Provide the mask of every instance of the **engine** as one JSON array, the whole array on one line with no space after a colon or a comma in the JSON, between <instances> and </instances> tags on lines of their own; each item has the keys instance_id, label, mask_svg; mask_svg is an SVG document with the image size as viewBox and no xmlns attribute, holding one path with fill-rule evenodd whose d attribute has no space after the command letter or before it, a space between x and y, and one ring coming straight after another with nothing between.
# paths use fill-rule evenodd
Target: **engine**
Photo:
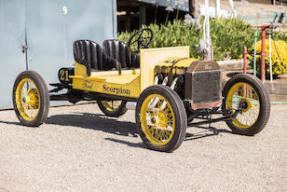
<instances>
[{"instance_id":1,"label":"engine","mask_svg":"<svg viewBox=\"0 0 287 192\"><path fill-rule=\"evenodd\" d=\"M222 83L221 70L219 66L216 62L212 61L199 61L192 58L169 58L162 61L156 65L156 71L155 84L161 84L169 86L173 89L178 93L182 100L189 103L193 110L198 109L211 108L220 106L222 102Z\"/></svg>"}]
</instances>

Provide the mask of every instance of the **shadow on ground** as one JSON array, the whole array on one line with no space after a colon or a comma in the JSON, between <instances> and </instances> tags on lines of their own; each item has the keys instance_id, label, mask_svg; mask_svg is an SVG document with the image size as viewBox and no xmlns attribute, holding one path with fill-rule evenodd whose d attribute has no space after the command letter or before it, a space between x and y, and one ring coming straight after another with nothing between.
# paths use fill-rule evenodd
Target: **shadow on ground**
<instances>
[{"instance_id":1,"label":"shadow on ground","mask_svg":"<svg viewBox=\"0 0 287 192\"><path fill-rule=\"evenodd\" d=\"M220 135L218 134L225 133L232 134L232 132L228 130L222 129L217 129L214 127L207 125L205 126L198 126L192 127L190 128L200 130L193 133L188 133L188 129L186 135L186 136L184 141L193 140L204 138L212 136Z\"/></svg>"},{"instance_id":2,"label":"shadow on ground","mask_svg":"<svg viewBox=\"0 0 287 192\"><path fill-rule=\"evenodd\" d=\"M47 119L46 124L50 124L68 126L76 127L95 130L103 131L105 132L123 136L128 136L137 137L136 124L128 121L120 121L114 118L107 117L103 115L99 114L85 113L75 113L77 114L57 115L51 116Z\"/></svg>"},{"instance_id":3,"label":"shadow on ground","mask_svg":"<svg viewBox=\"0 0 287 192\"><path fill-rule=\"evenodd\" d=\"M138 137L136 129L136 123L127 121L120 121L114 118L107 117L103 115L99 114L85 113L77 113L73 114L55 115L48 117L45 123L47 124L54 125L70 126L75 127L94 130L122 136L133 137ZM207 125L203 126L197 126L188 128L187 131L185 141L190 141L198 139L202 139L208 137L215 136L222 133L231 133L233 132L223 129L217 129L214 127ZM134 143L124 140L113 138L104 138L107 140L118 143L127 145L131 147L143 147L143 143ZM0 123L17 125L21 126L20 122L10 122L0 121ZM199 131L192 130L194 133L189 133L189 129L195 129Z\"/></svg>"},{"instance_id":4,"label":"shadow on ground","mask_svg":"<svg viewBox=\"0 0 287 192\"><path fill-rule=\"evenodd\" d=\"M7 125L11 125L24 126L20 124L22 123L18 122L14 122L6 121L1 121L0 119L0 123L7 124Z\"/></svg>"},{"instance_id":5,"label":"shadow on ground","mask_svg":"<svg viewBox=\"0 0 287 192\"><path fill-rule=\"evenodd\" d=\"M120 121L114 118L110 118L100 114L80 113L81 114L57 115L49 117L46 123L51 124L76 127L90 129L103 131L105 132L123 136L128 136L137 137L138 135L136 129L136 125L134 122L124 121ZM217 129L214 127L204 126L189 127L187 130L185 141L198 139L217 135L221 133L231 133L233 132L223 129ZM114 142L123 143L130 145L130 143L124 143L127 141L123 141L111 138L106 138L106 139ZM199 130L194 133L189 133L188 130L193 129Z\"/></svg>"}]
</instances>

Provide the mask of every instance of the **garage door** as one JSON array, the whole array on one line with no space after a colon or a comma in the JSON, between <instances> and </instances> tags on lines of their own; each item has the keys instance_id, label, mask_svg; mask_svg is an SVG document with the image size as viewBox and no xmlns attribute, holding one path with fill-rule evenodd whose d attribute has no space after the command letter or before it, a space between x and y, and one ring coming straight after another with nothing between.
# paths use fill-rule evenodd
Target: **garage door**
<instances>
[{"instance_id":1,"label":"garage door","mask_svg":"<svg viewBox=\"0 0 287 192\"><path fill-rule=\"evenodd\" d=\"M17 74L26 69L33 70L39 73L45 80L47 84L57 82L57 73L58 69L64 66L68 67L73 65L73 58L72 45L75 40L82 39L90 39L100 43L105 39L113 38L116 34L115 27L116 9L115 11L116 0L107 0L103 1L87 0L84 1L76 0L0 0L0 60L1 74L0 79L1 83L0 88L1 94L0 109L12 107L12 86ZM22 46L27 45L27 51L22 54Z\"/></svg>"}]
</instances>

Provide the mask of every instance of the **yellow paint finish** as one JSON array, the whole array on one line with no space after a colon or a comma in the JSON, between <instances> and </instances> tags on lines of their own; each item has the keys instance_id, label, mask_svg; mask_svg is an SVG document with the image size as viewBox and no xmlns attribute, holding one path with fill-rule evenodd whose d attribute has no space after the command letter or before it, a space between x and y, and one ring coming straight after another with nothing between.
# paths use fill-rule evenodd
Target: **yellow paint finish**
<instances>
[{"instance_id":1,"label":"yellow paint finish","mask_svg":"<svg viewBox=\"0 0 287 192\"><path fill-rule=\"evenodd\" d=\"M189 47L171 47L168 48L142 49L140 53L141 58L140 62L141 62L140 70L122 70L122 74L119 75L118 71L107 71L91 72L91 76L87 76L87 72L85 66L76 62L74 63L75 71L75 76L70 76L73 80L73 89L76 89L86 91L104 93L114 95L130 97L134 98L138 98L142 90L154 84L154 69L158 62L167 58L170 57L184 58L189 56Z\"/></svg>"},{"instance_id":2,"label":"yellow paint finish","mask_svg":"<svg viewBox=\"0 0 287 192\"><path fill-rule=\"evenodd\" d=\"M79 76L86 77L87 75L86 65L85 67L84 65L77 63L75 60L74 64L74 68L75 76Z\"/></svg>"},{"instance_id":3,"label":"yellow paint finish","mask_svg":"<svg viewBox=\"0 0 287 192\"><path fill-rule=\"evenodd\" d=\"M93 72L90 77L86 75L86 66L82 65L75 62L75 76L70 76L73 80L73 89L75 89L92 92L104 93L114 95L130 97L134 98L138 98L141 92L140 85L140 75L139 70L123 70L121 75L118 74L117 71L107 71Z\"/></svg>"},{"instance_id":4,"label":"yellow paint finish","mask_svg":"<svg viewBox=\"0 0 287 192\"><path fill-rule=\"evenodd\" d=\"M106 82L112 83L123 84L127 84L131 82L136 79L139 75L140 74L128 74L124 75L112 75L100 76L106 80Z\"/></svg>"},{"instance_id":5,"label":"yellow paint finish","mask_svg":"<svg viewBox=\"0 0 287 192\"><path fill-rule=\"evenodd\" d=\"M140 76L138 75L137 77L133 79L130 83L122 84L121 83L109 82L104 79L101 79L93 77L89 77L85 78L78 76L73 76L73 89L75 89L93 92L104 93L114 95L130 97L134 98L138 98L141 92L139 87L140 83Z\"/></svg>"},{"instance_id":6,"label":"yellow paint finish","mask_svg":"<svg viewBox=\"0 0 287 192\"><path fill-rule=\"evenodd\" d=\"M171 67L173 63L176 63L174 67L181 68L185 68L189 67L192 62L197 60L199 59L193 58L185 58L173 57L169 57L169 58L162 60L157 64L157 66L166 67Z\"/></svg>"},{"instance_id":7,"label":"yellow paint finish","mask_svg":"<svg viewBox=\"0 0 287 192\"><path fill-rule=\"evenodd\" d=\"M95 71L97 72L93 71L91 72L91 76L98 76L113 75L117 75L119 74L118 70L114 70L112 71ZM122 70L122 75L131 74L136 74L140 72L140 69L133 69L131 70Z\"/></svg>"},{"instance_id":8,"label":"yellow paint finish","mask_svg":"<svg viewBox=\"0 0 287 192\"><path fill-rule=\"evenodd\" d=\"M140 60L141 80L141 89L142 91L146 88L154 84L154 75L155 71L154 70L157 63L169 57L175 57L180 58L189 57L189 47L169 47L167 48L157 48L141 49L140 52Z\"/></svg>"}]
</instances>

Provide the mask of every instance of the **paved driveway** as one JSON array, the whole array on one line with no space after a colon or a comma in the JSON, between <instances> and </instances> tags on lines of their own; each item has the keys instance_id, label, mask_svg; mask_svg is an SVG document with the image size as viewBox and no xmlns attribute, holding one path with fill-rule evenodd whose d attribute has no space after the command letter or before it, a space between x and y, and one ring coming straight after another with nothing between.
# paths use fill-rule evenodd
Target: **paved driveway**
<instances>
[{"instance_id":1,"label":"paved driveway","mask_svg":"<svg viewBox=\"0 0 287 192\"><path fill-rule=\"evenodd\" d=\"M88 104L69 107L59 107L50 109L48 121L39 128L28 128L20 125L13 111L0 111L0 191L25 191L29 192L66 191L179 191L286 191L287 187L287 105L273 105L271 118L267 127L259 134L254 137L249 137L231 134L224 122L211 125L220 131L217 136L204 127L188 128L187 137L179 149L172 153L163 153L147 150L143 145L135 130L134 111L130 111L119 119L108 118L101 115L96 104Z\"/></svg>"}]
</instances>

